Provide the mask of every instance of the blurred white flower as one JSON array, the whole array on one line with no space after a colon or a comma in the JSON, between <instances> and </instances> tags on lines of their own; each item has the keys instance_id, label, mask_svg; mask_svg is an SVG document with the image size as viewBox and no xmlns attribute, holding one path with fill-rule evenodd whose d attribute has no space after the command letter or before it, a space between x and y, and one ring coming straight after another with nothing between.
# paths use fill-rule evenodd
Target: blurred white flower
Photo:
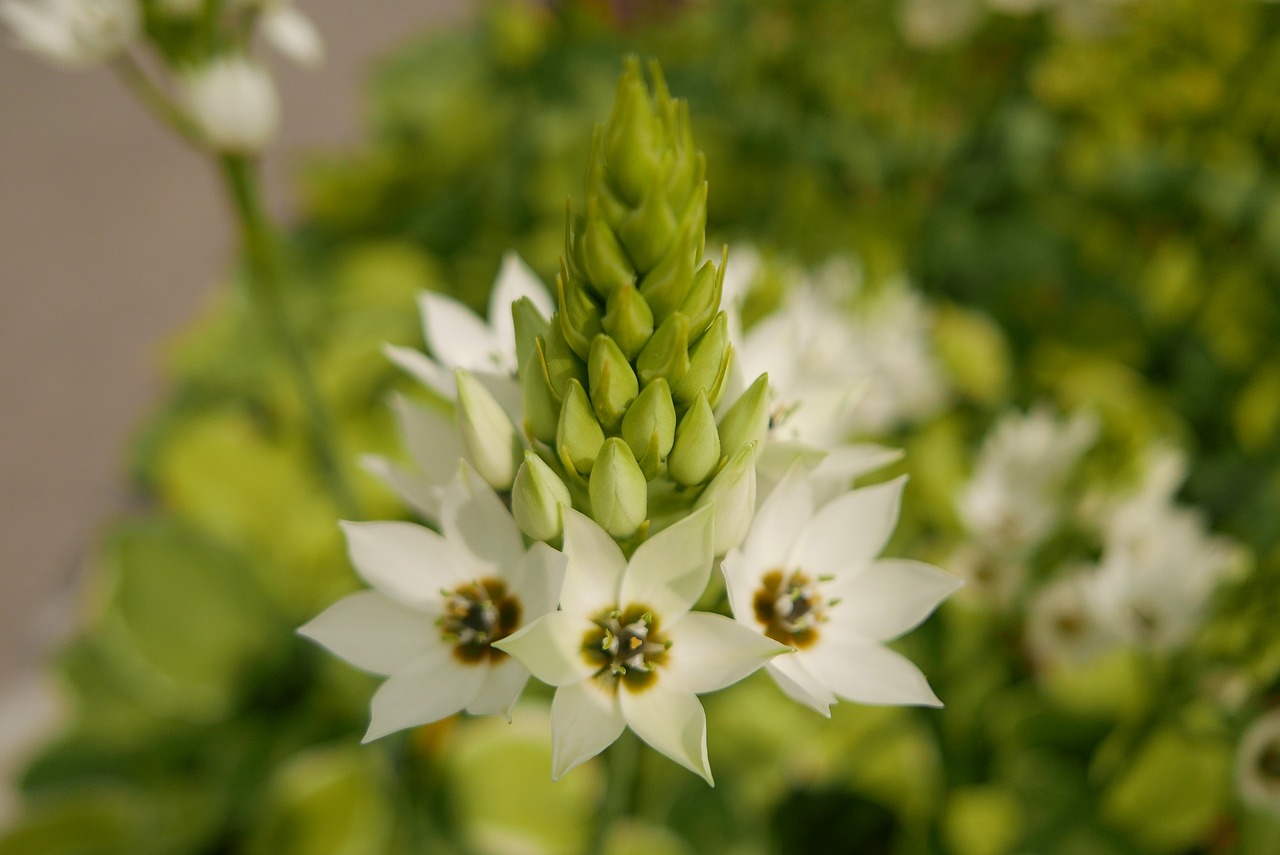
<instances>
[{"instance_id":1,"label":"blurred white flower","mask_svg":"<svg viewBox=\"0 0 1280 855\"><path fill-rule=\"evenodd\" d=\"M1091 570L1073 567L1036 592L1028 608L1025 629L1025 643L1032 658L1040 667L1051 667L1061 663L1084 664L1117 644L1119 638L1097 620L1090 597Z\"/></svg>"},{"instance_id":2,"label":"blurred white flower","mask_svg":"<svg viewBox=\"0 0 1280 855\"><path fill-rule=\"evenodd\" d=\"M722 615L689 611L705 589L712 568L714 539L711 508L704 508L648 539L627 562L615 541L594 521L575 511L567 512L563 547L568 559L560 610L548 614L496 645L519 659L541 680L557 687L552 707L554 779L610 746L628 725L645 743L713 783L707 755L705 713L696 696L735 683L787 648Z\"/></svg>"},{"instance_id":3,"label":"blurred white flower","mask_svg":"<svg viewBox=\"0 0 1280 855\"><path fill-rule=\"evenodd\" d=\"M555 301L537 275L512 251L505 255L490 297L487 322L458 301L438 292L424 291L419 300L425 341L431 356L410 348L387 346L385 352L399 366L446 400L454 400L458 393L453 369L463 368L475 375L513 418L513 423L521 424L521 393L514 376L517 369L516 339L511 305L526 296L546 318L555 312Z\"/></svg>"},{"instance_id":4,"label":"blurred white flower","mask_svg":"<svg viewBox=\"0 0 1280 855\"><path fill-rule=\"evenodd\" d=\"M348 595L298 630L357 667L387 677L372 699L372 717L365 742L405 728L434 722L459 711L507 716L527 681L529 670L493 645L527 623L554 610L563 578L565 556L538 542L526 550L517 526L499 497L464 463L441 502L440 523L443 535L407 522L343 523L351 559L359 575L374 588Z\"/></svg>"},{"instance_id":5,"label":"blurred white flower","mask_svg":"<svg viewBox=\"0 0 1280 855\"><path fill-rule=\"evenodd\" d=\"M1237 754L1236 779L1241 798L1250 805L1280 816L1280 709L1272 709L1258 718L1244 734Z\"/></svg>"},{"instance_id":6,"label":"blurred white flower","mask_svg":"<svg viewBox=\"0 0 1280 855\"><path fill-rule=\"evenodd\" d=\"M194 119L213 147L224 152L248 154L259 152L273 140L277 133L280 120L280 105L274 82L266 68L251 59L241 56L227 56L216 59L190 72L185 79L186 96Z\"/></svg>"},{"instance_id":7,"label":"blurred white flower","mask_svg":"<svg viewBox=\"0 0 1280 855\"><path fill-rule=\"evenodd\" d=\"M323 62L325 54L324 42L313 21L287 0L265 3L258 23L259 29L264 39L284 56L302 66L315 67Z\"/></svg>"},{"instance_id":8,"label":"blurred white flower","mask_svg":"<svg viewBox=\"0 0 1280 855\"><path fill-rule=\"evenodd\" d=\"M798 466L786 476L760 508L742 549L729 552L722 564L733 614L748 627L796 649L765 666L787 695L825 715L838 697L869 704L941 705L918 668L906 658L884 646L920 624L962 582L935 567L910 560L877 559L896 526L904 479L851 491L821 505L815 502L813 488Z\"/></svg>"},{"instance_id":9,"label":"blurred white flower","mask_svg":"<svg viewBox=\"0 0 1280 855\"><path fill-rule=\"evenodd\" d=\"M0 17L12 30L21 46L56 63L73 67L90 65L110 59L140 34L141 16L138 0L5 0L0 6Z\"/></svg>"},{"instance_id":10,"label":"blurred white flower","mask_svg":"<svg viewBox=\"0 0 1280 855\"><path fill-rule=\"evenodd\" d=\"M1025 414L1014 412L1003 415L987 435L977 459L973 475L960 496L958 510L962 520L981 545L993 552L1017 557L1036 547L1061 521L1067 508L1063 490L1076 464L1097 436L1097 421L1089 414L1079 412L1064 422L1043 406Z\"/></svg>"}]
</instances>

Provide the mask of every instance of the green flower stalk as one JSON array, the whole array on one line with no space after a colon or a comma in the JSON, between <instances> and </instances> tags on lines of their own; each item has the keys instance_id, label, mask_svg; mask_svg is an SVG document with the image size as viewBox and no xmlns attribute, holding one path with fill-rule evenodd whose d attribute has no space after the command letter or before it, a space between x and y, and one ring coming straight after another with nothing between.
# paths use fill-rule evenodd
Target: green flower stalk
<instances>
[{"instance_id":1,"label":"green flower stalk","mask_svg":"<svg viewBox=\"0 0 1280 855\"><path fill-rule=\"evenodd\" d=\"M565 249L556 283L557 310L546 323L526 306L514 307L522 353L520 372L526 430L540 458L569 488L575 508L595 518L615 539L633 544L643 538L658 510L665 525L690 512L702 492L739 447L762 438L735 414L722 437L714 416L733 357L726 317L720 310L724 262L704 261L707 189L704 156L693 145L687 103L672 98L656 64L649 65L650 87L637 59L628 59L610 119L596 129L588 173L585 212L567 215ZM512 496L518 518L547 519L521 507L525 493ZM543 524L525 532L532 538L549 529Z\"/></svg>"}]
</instances>

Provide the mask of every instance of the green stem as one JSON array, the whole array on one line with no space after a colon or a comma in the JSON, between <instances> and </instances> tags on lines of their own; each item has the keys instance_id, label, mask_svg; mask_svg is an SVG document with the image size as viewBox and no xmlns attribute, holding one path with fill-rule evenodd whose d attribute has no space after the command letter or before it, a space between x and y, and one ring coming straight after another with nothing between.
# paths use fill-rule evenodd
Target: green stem
<instances>
[{"instance_id":1,"label":"green stem","mask_svg":"<svg viewBox=\"0 0 1280 855\"><path fill-rule=\"evenodd\" d=\"M244 155L221 155L220 162L234 208L248 265L247 281L253 305L265 330L282 351L307 414L309 437L323 475L342 515L349 519L358 518L358 508L342 467L331 419L321 397L306 352L289 321L285 298L286 281L278 241L262 204L254 162Z\"/></svg>"},{"instance_id":2,"label":"green stem","mask_svg":"<svg viewBox=\"0 0 1280 855\"><path fill-rule=\"evenodd\" d=\"M125 53L110 64L116 74L141 102L162 122L195 148L203 150L205 146L203 134L185 111L157 84L132 55Z\"/></svg>"},{"instance_id":3,"label":"green stem","mask_svg":"<svg viewBox=\"0 0 1280 855\"><path fill-rule=\"evenodd\" d=\"M626 732L606 751L607 777L606 790L586 852L590 855L603 855L609 831L615 820L632 815L638 779L640 743L632 734Z\"/></svg>"}]
</instances>

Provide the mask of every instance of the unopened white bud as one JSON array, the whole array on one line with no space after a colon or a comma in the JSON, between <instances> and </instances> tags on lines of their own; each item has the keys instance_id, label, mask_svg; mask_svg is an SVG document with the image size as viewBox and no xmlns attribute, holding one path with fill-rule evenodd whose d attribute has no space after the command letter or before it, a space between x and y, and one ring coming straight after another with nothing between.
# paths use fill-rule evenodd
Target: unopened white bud
<instances>
[{"instance_id":1,"label":"unopened white bud","mask_svg":"<svg viewBox=\"0 0 1280 855\"><path fill-rule=\"evenodd\" d=\"M277 134L281 109L272 77L264 67L245 57L233 56L215 60L191 73L186 81L187 97L194 118L212 146L221 151L235 153L255 153L264 148Z\"/></svg>"},{"instance_id":2,"label":"unopened white bud","mask_svg":"<svg viewBox=\"0 0 1280 855\"><path fill-rule=\"evenodd\" d=\"M292 5L287 3L277 3L266 6L258 22L263 39L282 55L301 66L314 67L322 64L325 54L324 41L312 20Z\"/></svg>"},{"instance_id":3,"label":"unopened white bud","mask_svg":"<svg viewBox=\"0 0 1280 855\"><path fill-rule=\"evenodd\" d=\"M523 460L523 450L514 426L504 410L482 383L465 370L457 369L455 373L458 391L457 418L466 458L493 489L508 492L512 487L516 473Z\"/></svg>"},{"instance_id":4,"label":"unopened white bud","mask_svg":"<svg viewBox=\"0 0 1280 855\"><path fill-rule=\"evenodd\" d=\"M709 505L713 507L714 533L715 538L714 551L717 556L722 556L745 540L753 519L756 501L756 478L755 453L757 442L753 441L741 446L711 481L694 504L695 510Z\"/></svg>"}]
</instances>

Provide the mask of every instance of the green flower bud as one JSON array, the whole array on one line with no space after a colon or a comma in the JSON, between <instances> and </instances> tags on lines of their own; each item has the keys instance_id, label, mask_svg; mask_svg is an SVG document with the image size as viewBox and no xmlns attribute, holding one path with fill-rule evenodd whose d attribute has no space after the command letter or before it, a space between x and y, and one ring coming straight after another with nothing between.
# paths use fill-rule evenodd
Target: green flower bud
<instances>
[{"instance_id":1,"label":"green flower bud","mask_svg":"<svg viewBox=\"0 0 1280 855\"><path fill-rule=\"evenodd\" d=\"M575 473L584 476L590 473L604 441L604 435L585 391L575 378L568 382L560 412L555 441L557 451L566 468Z\"/></svg>"},{"instance_id":2,"label":"green flower bud","mask_svg":"<svg viewBox=\"0 0 1280 855\"><path fill-rule=\"evenodd\" d=\"M672 384L673 395L678 407L690 405L699 393L705 392L712 407L718 403L732 358L732 349L728 338L726 314L720 312L709 328L690 350L688 371L677 381Z\"/></svg>"},{"instance_id":3,"label":"green flower bud","mask_svg":"<svg viewBox=\"0 0 1280 855\"><path fill-rule=\"evenodd\" d=\"M693 511L708 505L714 505L714 522L715 554L720 557L744 541L753 518L756 501L756 476L755 457L760 447L755 443L749 443L739 448L701 494L693 507Z\"/></svg>"},{"instance_id":4,"label":"green flower bud","mask_svg":"<svg viewBox=\"0 0 1280 855\"><path fill-rule=\"evenodd\" d=\"M588 199L587 213L581 240L575 257L585 276L585 280L602 298L606 298L621 286L634 284L635 271L613 231L600 213L598 196L593 195Z\"/></svg>"},{"instance_id":5,"label":"green flower bud","mask_svg":"<svg viewBox=\"0 0 1280 855\"><path fill-rule=\"evenodd\" d=\"M719 309L722 294L724 273L727 260L727 246L722 253L722 260L719 269L710 261L705 262L695 275L693 285L679 311L688 318L691 332L694 337L702 334L713 320Z\"/></svg>"},{"instance_id":6,"label":"green flower bud","mask_svg":"<svg viewBox=\"0 0 1280 855\"><path fill-rule=\"evenodd\" d=\"M553 317L545 341L544 354L547 366L547 374L552 390L558 401L563 401L566 391L566 385L570 379L576 380L585 387L587 380L586 366L569 345L564 337L558 318Z\"/></svg>"},{"instance_id":7,"label":"green flower bud","mask_svg":"<svg viewBox=\"0 0 1280 855\"><path fill-rule=\"evenodd\" d=\"M592 471L589 488L593 519L615 539L622 540L633 536L645 520L647 505L647 482L627 444L621 438L611 437L604 442Z\"/></svg>"},{"instance_id":8,"label":"green flower bud","mask_svg":"<svg viewBox=\"0 0 1280 855\"><path fill-rule=\"evenodd\" d=\"M558 539L563 531L562 507L572 507L569 490L548 464L532 451L526 451L523 462L516 476L512 491L512 513L521 530L533 540L548 542Z\"/></svg>"},{"instance_id":9,"label":"green flower bud","mask_svg":"<svg viewBox=\"0 0 1280 855\"><path fill-rule=\"evenodd\" d=\"M712 475L720 461L721 447L714 416L705 394L701 391L676 428L674 443L667 461L668 472L674 481L685 486L693 486L703 483Z\"/></svg>"},{"instance_id":10,"label":"green flower bud","mask_svg":"<svg viewBox=\"0 0 1280 855\"><path fill-rule=\"evenodd\" d=\"M660 164L659 139L660 130L638 60L629 56L620 83L613 110L603 136L603 152L608 163L611 178L624 200L634 203L640 199L647 184L654 178Z\"/></svg>"},{"instance_id":11,"label":"green flower bud","mask_svg":"<svg viewBox=\"0 0 1280 855\"><path fill-rule=\"evenodd\" d=\"M607 310L602 320L604 330L617 344L628 360L635 358L638 353L654 332L654 319L646 301L632 285L624 284L613 291L607 302Z\"/></svg>"},{"instance_id":12,"label":"green flower bud","mask_svg":"<svg viewBox=\"0 0 1280 855\"><path fill-rule=\"evenodd\" d=\"M742 393L720 420L718 427L722 451L732 456L745 443L763 443L768 431L770 415L769 410L768 374L761 374L746 391Z\"/></svg>"},{"instance_id":13,"label":"green flower bud","mask_svg":"<svg viewBox=\"0 0 1280 855\"><path fill-rule=\"evenodd\" d=\"M512 304L511 309L515 332L517 364L521 373L534 360L535 340L540 337L546 337L549 327L548 320L543 317L533 302L527 297L523 297Z\"/></svg>"},{"instance_id":14,"label":"green flower bud","mask_svg":"<svg viewBox=\"0 0 1280 855\"><path fill-rule=\"evenodd\" d=\"M695 234L692 226L685 226L672 243L668 252L641 280L639 288L659 322L663 321L682 304L692 284L696 265L701 255L701 233Z\"/></svg>"},{"instance_id":15,"label":"green flower bud","mask_svg":"<svg viewBox=\"0 0 1280 855\"><path fill-rule=\"evenodd\" d=\"M616 430L628 408L636 398L639 390L637 378L628 361L616 343L606 335L600 334L593 340L588 361L588 370L590 398L596 415L603 426L610 431Z\"/></svg>"},{"instance_id":16,"label":"green flower bud","mask_svg":"<svg viewBox=\"0 0 1280 855\"><path fill-rule=\"evenodd\" d=\"M523 364L520 371L526 434L542 442L550 444L555 440L559 418L560 405L552 389L549 378L543 340L539 338L534 341L534 355L528 364Z\"/></svg>"},{"instance_id":17,"label":"green flower bud","mask_svg":"<svg viewBox=\"0 0 1280 855\"><path fill-rule=\"evenodd\" d=\"M652 479L671 451L675 436L676 415L668 384L660 377L645 386L622 420L622 436L632 451L647 479Z\"/></svg>"},{"instance_id":18,"label":"green flower bud","mask_svg":"<svg viewBox=\"0 0 1280 855\"><path fill-rule=\"evenodd\" d=\"M600 309L577 279L571 276L564 259L561 259L561 271L557 278L557 286L559 311L557 315L564 338L576 354L585 360L589 353L591 341L602 331Z\"/></svg>"},{"instance_id":19,"label":"green flower bud","mask_svg":"<svg viewBox=\"0 0 1280 855\"><path fill-rule=\"evenodd\" d=\"M689 339L688 321L681 313L674 313L660 325L638 356L636 363L639 380L646 385L658 378L666 379L669 385L677 384L686 374L690 365L688 349Z\"/></svg>"},{"instance_id":20,"label":"green flower bud","mask_svg":"<svg viewBox=\"0 0 1280 855\"><path fill-rule=\"evenodd\" d=\"M468 372L458 368L455 372L458 390L457 420L464 451L468 460L491 487L499 491L510 490L524 450L515 429L506 413L484 386Z\"/></svg>"},{"instance_id":21,"label":"green flower bud","mask_svg":"<svg viewBox=\"0 0 1280 855\"><path fill-rule=\"evenodd\" d=\"M660 184L651 183L646 186L639 206L632 210L622 223L619 232L636 267L642 274L650 271L667 253L670 247L670 238L679 224L676 215L671 209L665 197L664 189Z\"/></svg>"}]
</instances>

